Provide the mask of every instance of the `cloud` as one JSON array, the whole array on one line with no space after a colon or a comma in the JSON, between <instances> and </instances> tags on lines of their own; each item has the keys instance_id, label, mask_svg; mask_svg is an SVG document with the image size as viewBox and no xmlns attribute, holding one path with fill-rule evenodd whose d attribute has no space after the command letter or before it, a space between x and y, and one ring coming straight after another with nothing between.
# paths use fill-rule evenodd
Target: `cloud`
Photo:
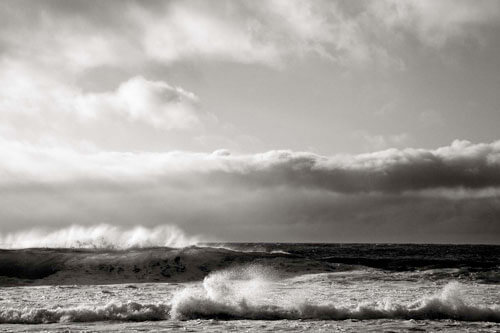
<instances>
[{"instance_id":1,"label":"cloud","mask_svg":"<svg viewBox=\"0 0 500 333\"><path fill-rule=\"evenodd\" d=\"M159 15L146 9L137 8L135 15L138 25L142 28L143 36L141 40L146 54L153 59L169 63L187 59L219 59L247 63L271 63L276 61L279 56L279 51L270 43L258 39L258 32L254 32L254 27L249 17L244 17L240 7L246 7L239 4L229 5L230 9L224 12L220 7L199 2L190 4L173 3Z\"/></svg>"},{"instance_id":2,"label":"cloud","mask_svg":"<svg viewBox=\"0 0 500 333\"><path fill-rule=\"evenodd\" d=\"M447 0L438 2L430 0L401 1L388 0L375 2L370 5L375 16L392 29L402 29L418 38L423 44L437 48L441 48L446 44L457 40L461 42L466 39L482 39L479 28L497 23L500 15L500 5L497 1L491 0L483 1L479 4L464 0L454 1Z\"/></svg>"},{"instance_id":3,"label":"cloud","mask_svg":"<svg viewBox=\"0 0 500 333\"><path fill-rule=\"evenodd\" d=\"M243 1L221 1L214 5L202 1L134 2L91 4L78 1L68 4L40 1L35 4L21 1L2 5L0 41L3 56L15 59L28 59L32 62L76 73L101 66L135 67L147 61L155 61L166 64L182 61L218 60L279 66L286 64L287 60L307 56L323 57L343 66L357 66L361 64L376 64L398 68L402 65L402 54L398 50L401 45L410 42L412 38L400 38L399 33L403 32L417 38L422 44L439 48L454 41L462 42L464 38L483 39L481 28L496 23L500 15L499 4L493 0L471 3L467 1L378 1L374 3L333 1L286 1L274 0L253 2Z\"/></svg>"},{"instance_id":4,"label":"cloud","mask_svg":"<svg viewBox=\"0 0 500 333\"><path fill-rule=\"evenodd\" d=\"M215 59L245 63L258 63L273 66L282 66L290 59L313 56L327 59L338 65L353 68L360 66L375 65L399 69L404 68L405 45L416 39L423 45L439 49L453 42L463 43L463 39L484 40L481 29L497 22L500 15L500 7L496 1L486 1L478 4L465 1L411 1L402 3L390 0L373 3L318 1L287 1L275 0L260 2L223 2L216 6L199 1L189 2L172 2L162 10L151 11L146 8L134 8L131 15L142 31L141 40L146 53L150 57L167 63L192 59ZM402 32L413 38L401 38Z\"/></svg>"},{"instance_id":5,"label":"cloud","mask_svg":"<svg viewBox=\"0 0 500 333\"><path fill-rule=\"evenodd\" d=\"M110 149L154 150L179 149L208 151L224 147L243 150L241 145L264 146L237 130L222 129L214 115L202 111L195 93L189 86L178 87L175 75L163 77L163 73L202 62L233 62L283 68L297 61L321 58L332 64L353 69L365 66L381 66L387 68L404 68L405 55L416 46L405 47L417 40L423 45L444 48L455 42L463 43L463 38L483 39L490 35L479 33L498 21L497 4L486 1L472 6L466 2L410 2L403 4L387 1L370 4L362 2L300 1L276 1L263 2L221 1L215 5L200 1L139 2L126 0L119 5L112 2L97 3L48 1L6 3L1 5L0 18L0 133L11 138L33 142L52 140L77 142L84 141ZM369 139L372 148L379 149L403 142L403 138L378 136ZM428 41L425 36L438 38L441 42ZM146 71L153 71L154 75L140 76ZM228 104L219 102L213 109ZM224 90L219 98L224 101Z\"/></svg>"},{"instance_id":6,"label":"cloud","mask_svg":"<svg viewBox=\"0 0 500 333\"><path fill-rule=\"evenodd\" d=\"M156 153L81 152L69 149L51 148L40 148L15 142L3 141L0 146L4 159L1 166L0 184L8 184L16 180L35 182L64 182L84 179L98 182L107 181L126 183L131 180L138 181L160 178L164 181L187 185L193 185L195 179L214 187L224 187L234 185L253 188L283 187L299 187L325 190L338 193L362 193L379 192L398 193L406 191L447 188L482 189L500 185L500 140L489 144L475 144L456 140L451 145L433 150L407 148L400 150L394 149L359 155L339 155L327 157L305 152L277 151L251 155L231 155L227 150L219 150L211 154L182 152Z\"/></svg>"},{"instance_id":7,"label":"cloud","mask_svg":"<svg viewBox=\"0 0 500 333\"><path fill-rule=\"evenodd\" d=\"M179 87L173 87L162 81L149 81L141 77L134 77L123 83L114 91L110 93L97 93L81 94L75 98L75 110L86 118L98 118L104 113L112 113L133 122L142 122L155 128L164 130L181 129L188 129L201 126L202 122L201 118L203 114L197 110L197 97L194 93L186 91Z\"/></svg>"},{"instance_id":8,"label":"cloud","mask_svg":"<svg viewBox=\"0 0 500 333\"><path fill-rule=\"evenodd\" d=\"M276 0L261 2L224 2L223 5L213 6L200 1L188 3L172 2L165 11L160 14L138 9L137 21L143 28L143 44L148 55L152 58L167 62L183 61L187 59L214 59L244 63L257 63L272 66L283 66L289 58L301 58L307 56L313 56L325 58L339 64L359 64L371 62L372 58L384 58L388 55L379 47L370 43L360 16L350 16L340 3L328 1L284 1Z\"/></svg>"},{"instance_id":9,"label":"cloud","mask_svg":"<svg viewBox=\"0 0 500 333\"><path fill-rule=\"evenodd\" d=\"M192 234L203 234L223 240L296 241L400 241L497 242L500 231L494 221L500 217L500 202L497 197L500 186L500 142L477 144L461 141L433 150L416 149L388 150L369 154L326 156L288 151L278 151L249 155L230 154L226 151L217 151L211 154L182 152L154 153L127 153L90 151L53 147L41 147L15 142L2 141L0 145L0 214L5 232L37 225L62 226L70 224L91 225L102 222L132 227L138 223L147 226L169 224L178 226Z\"/></svg>"},{"instance_id":10,"label":"cloud","mask_svg":"<svg viewBox=\"0 0 500 333\"><path fill-rule=\"evenodd\" d=\"M255 139L225 128L213 115L201 109L196 92L203 98L203 92L176 82L190 82L175 73L204 62L228 62L284 68L305 59L350 69L372 67L403 69L410 54L418 54L417 63L430 55L440 55L457 45L483 43L493 36L490 27L498 24L498 2L434 1L382 1L374 3L351 1L222 1L214 4L203 1L98 2L76 1L21 1L0 3L0 219L6 231L36 225L61 226L76 223L88 225L102 222L130 226L139 223L150 226L176 224L190 233L205 233L235 240L411 241L415 240L478 241L498 241L500 143L474 144L462 140L438 149L390 149L369 154L322 156L306 152L282 151L243 155L221 150L211 153L190 153L173 149L208 151L244 143L247 152ZM364 136L373 149L406 144L407 136ZM421 123L437 122L432 113L421 113ZM224 101L226 91L216 97Z\"/></svg>"},{"instance_id":11,"label":"cloud","mask_svg":"<svg viewBox=\"0 0 500 333\"><path fill-rule=\"evenodd\" d=\"M108 145L116 149L129 148L135 143L141 147L147 145L148 149L157 149L151 142L167 141L177 146L192 149L195 145L189 146L189 140L195 143L193 134L202 135L209 129L218 128L218 121L216 117L202 110L198 98L194 93L160 80L148 80L141 76L132 77L120 83L112 90L97 92L84 91L76 85L35 66L13 61L0 61L0 123L0 135L16 140L35 142L54 141L77 145L86 142L99 147ZM222 130L219 135L225 135Z\"/></svg>"},{"instance_id":12,"label":"cloud","mask_svg":"<svg viewBox=\"0 0 500 333\"><path fill-rule=\"evenodd\" d=\"M24 61L8 59L0 59L0 128L0 136L16 140L34 143L56 142L60 145L93 145L101 149L158 151L176 149L209 151L224 147L236 150L255 146L258 141L253 137L246 135L234 126L218 119L215 115L204 110L203 103L195 93L161 79L151 79L140 76L129 77L105 89L87 90L64 72L53 71Z\"/></svg>"},{"instance_id":13,"label":"cloud","mask_svg":"<svg viewBox=\"0 0 500 333\"><path fill-rule=\"evenodd\" d=\"M46 69L51 68L63 73L79 74L91 68L97 68L103 66L130 66L136 63L143 56L141 50L137 47L138 33L138 27L128 18L128 13L133 5L134 1L127 1L118 6L113 3L94 3L90 4L84 1L75 1L70 4L63 1L41 1L33 4L28 1L21 0L15 4L3 4L0 13L0 41L1 57L30 63Z\"/></svg>"},{"instance_id":14,"label":"cloud","mask_svg":"<svg viewBox=\"0 0 500 333\"><path fill-rule=\"evenodd\" d=\"M34 119L45 118L71 117L75 120L97 120L111 115L132 122L140 122L161 130L182 129L187 129L201 125L203 114L197 107L198 99L196 95L179 87L174 87L163 81L150 81L140 76L131 78L121 83L115 91L100 93L87 93L75 86L64 84L43 71L14 62L3 62L0 67L1 78L0 85L5 88L0 92L0 111L6 116L14 114L26 114Z\"/></svg>"}]
</instances>

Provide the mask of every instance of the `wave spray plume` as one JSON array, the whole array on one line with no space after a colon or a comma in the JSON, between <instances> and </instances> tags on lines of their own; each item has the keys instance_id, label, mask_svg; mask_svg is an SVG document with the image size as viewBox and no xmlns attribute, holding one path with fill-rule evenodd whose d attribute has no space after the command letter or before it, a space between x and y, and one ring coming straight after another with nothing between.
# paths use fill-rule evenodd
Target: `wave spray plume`
<instances>
[{"instance_id":1,"label":"wave spray plume","mask_svg":"<svg viewBox=\"0 0 500 333\"><path fill-rule=\"evenodd\" d=\"M2 235L0 232L0 248L9 249L34 248L95 248L116 249L158 247L162 246L167 247L184 247L194 245L200 241L199 237L187 236L179 227L172 225L163 225L150 228L139 226L128 228L114 226L107 224L102 224L98 225L88 226L74 225L56 230L49 230L36 228L9 233Z\"/></svg>"}]
</instances>

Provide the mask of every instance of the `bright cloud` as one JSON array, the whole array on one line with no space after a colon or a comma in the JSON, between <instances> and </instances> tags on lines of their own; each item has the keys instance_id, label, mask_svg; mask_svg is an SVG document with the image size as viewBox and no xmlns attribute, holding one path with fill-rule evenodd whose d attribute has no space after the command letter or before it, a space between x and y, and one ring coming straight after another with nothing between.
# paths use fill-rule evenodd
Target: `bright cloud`
<instances>
[{"instance_id":1,"label":"bright cloud","mask_svg":"<svg viewBox=\"0 0 500 333\"><path fill-rule=\"evenodd\" d=\"M223 1L214 6L203 1L146 3L126 2L119 6L103 3L91 8L78 2L66 5L21 3L17 6L5 6L0 42L6 56L35 60L42 64L78 71L105 65L126 66L143 62L148 59L168 63L187 60L216 59L246 63L258 63L270 65L279 65L290 56L320 55L343 65L376 61L387 62L388 58L399 61L399 56L394 54L394 45L387 41L401 30L415 36L425 44L440 47L453 40L461 41L464 37L481 38L476 29L499 20L500 10L497 1L482 1L476 4L465 1L378 1L372 4L361 2L303 1L275 1Z\"/></svg>"},{"instance_id":2,"label":"bright cloud","mask_svg":"<svg viewBox=\"0 0 500 333\"><path fill-rule=\"evenodd\" d=\"M63 82L43 71L12 62L4 62L1 67L0 84L4 89L0 90L0 118L8 133L8 126L18 131L29 131L28 135L55 135L61 138L70 136L71 132L65 133L66 129L76 126L87 126L110 123L127 125L136 123L158 131L185 130L201 129L206 122L216 123L215 117L200 110L197 96L193 93L161 81L148 80L140 76L131 78L121 84L113 91L96 93L83 91L76 86ZM28 138L21 133L21 138Z\"/></svg>"},{"instance_id":3,"label":"bright cloud","mask_svg":"<svg viewBox=\"0 0 500 333\"><path fill-rule=\"evenodd\" d=\"M197 96L179 87L173 87L165 82L159 81L149 81L141 77L134 77L123 83L113 92L96 94L97 93L83 94L76 97L76 105L75 110L85 117L94 118L100 117L102 113L112 113L123 117L132 122L136 121L145 123L159 129L169 130L174 129L187 129L201 126L201 122L200 117L203 113L197 111Z\"/></svg>"}]
</instances>

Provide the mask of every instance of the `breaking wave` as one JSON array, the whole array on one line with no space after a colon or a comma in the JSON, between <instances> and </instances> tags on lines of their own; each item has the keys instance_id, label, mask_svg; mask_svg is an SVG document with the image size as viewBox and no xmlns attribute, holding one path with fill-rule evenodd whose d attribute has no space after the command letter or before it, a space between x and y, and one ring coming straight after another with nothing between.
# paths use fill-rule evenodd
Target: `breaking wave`
<instances>
[{"instance_id":1,"label":"breaking wave","mask_svg":"<svg viewBox=\"0 0 500 333\"><path fill-rule=\"evenodd\" d=\"M375 319L401 319L430 320L449 319L465 321L481 321L500 322L500 306L494 306L490 307L470 304L465 301L461 292L461 285L456 282L449 283L437 294L423 298L416 302L408 304L390 303L392 302L361 304L354 308L333 304L313 304L302 301L301 295L291 300L281 299L272 301L260 302L268 291L269 281L269 271L251 265L249 268L217 272L206 277L201 288L188 288L177 294L172 301L170 314L173 319L187 320L192 319L211 319L234 320L240 319L257 320L298 320L302 319L317 320L337 320L356 319L360 320Z\"/></svg>"},{"instance_id":2,"label":"breaking wave","mask_svg":"<svg viewBox=\"0 0 500 333\"><path fill-rule=\"evenodd\" d=\"M179 228L173 225L163 225L151 228L139 226L127 229L121 227L104 224L87 226L74 225L56 230L37 229L37 228L4 234L0 234L0 248L9 249L36 248L96 248L115 249L134 248L157 247L184 247L194 245L200 242L199 237L188 236Z\"/></svg>"},{"instance_id":3,"label":"breaking wave","mask_svg":"<svg viewBox=\"0 0 500 333\"><path fill-rule=\"evenodd\" d=\"M454 282L448 284L439 292L434 295L423 298L413 303L405 304L387 302L381 303L360 304L356 307L346 307L334 304L313 304L303 301L299 294L292 303L275 296L262 303L257 302L265 298L273 279L273 271L255 266L218 272L207 276L200 288L190 287L177 293L169 302L154 304L142 304L130 301L125 303L113 302L103 306L89 306L44 308L0 309L0 323L23 324L33 324L63 322L128 321L184 320L201 319L236 320L344 320L348 319L367 320L379 319L424 320L440 320L447 319L465 321L490 322L500 322L500 307L475 305L465 302L461 294L461 284Z\"/></svg>"}]
</instances>

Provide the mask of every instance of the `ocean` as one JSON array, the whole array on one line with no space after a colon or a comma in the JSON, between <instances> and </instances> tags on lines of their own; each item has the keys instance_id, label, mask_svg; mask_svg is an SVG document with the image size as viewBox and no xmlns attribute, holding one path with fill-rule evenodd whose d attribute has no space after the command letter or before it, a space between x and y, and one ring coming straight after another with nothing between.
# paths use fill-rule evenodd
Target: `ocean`
<instances>
[{"instance_id":1,"label":"ocean","mask_svg":"<svg viewBox=\"0 0 500 333\"><path fill-rule=\"evenodd\" d=\"M133 332L174 332L181 331L200 332L240 331L251 332L279 331L286 332L371 332L445 331L500 332L500 246L474 245L330 244L301 244L211 243L182 248L88 249L46 249L0 250L0 332L80 331Z\"/></svg>"}]
</instances>

